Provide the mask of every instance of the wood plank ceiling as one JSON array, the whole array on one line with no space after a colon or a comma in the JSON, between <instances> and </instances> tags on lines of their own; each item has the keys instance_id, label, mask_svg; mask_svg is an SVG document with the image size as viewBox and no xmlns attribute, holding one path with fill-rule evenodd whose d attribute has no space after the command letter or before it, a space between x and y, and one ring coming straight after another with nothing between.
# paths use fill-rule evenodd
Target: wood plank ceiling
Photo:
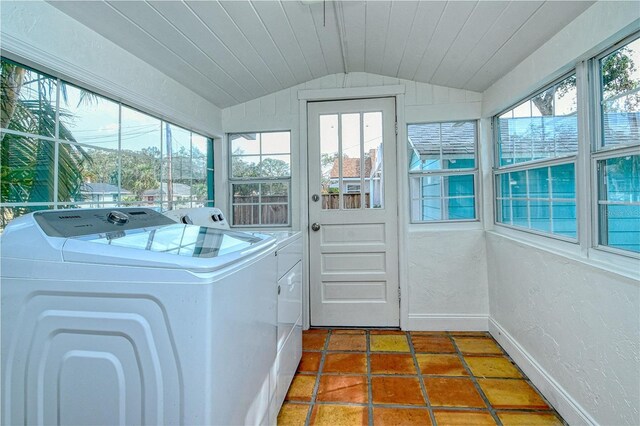
<instances>
[{"instance_id":1,"label":"wood plank ceiling","mask_svg":"<svg viewBox=\"0 0 640 426\"><path fill-rule=\"evenodd\" d=\"M361 71L474 91L483 91L591 5L591 1L275 1L246 1L51 1L53 6L114 42L220 107L226 107L243 102L329 74Z\"/></svg>"}]
</instances>

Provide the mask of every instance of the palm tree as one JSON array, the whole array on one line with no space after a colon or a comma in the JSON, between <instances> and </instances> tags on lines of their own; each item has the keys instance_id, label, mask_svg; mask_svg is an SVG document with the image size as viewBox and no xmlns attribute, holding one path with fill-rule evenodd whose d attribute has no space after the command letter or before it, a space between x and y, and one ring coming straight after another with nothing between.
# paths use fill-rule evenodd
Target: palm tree
<instances>
[{"instance_id":1,"label":"palm tree","mask_svg":"<svg viewBox=\"0 0 640 426\"><path fill-rule=\"evenodd\" d=\"M0 195L3 203L45 202L53 201L54 197L55 163L56 159L54 142L2 132L0 136ZM2 128L52 138L56 137L56 115L55 98L58 80L44 76L3 59L1 66L1 112L0 119ZM73 201L79 193L82 182L82 172L86 163L92 160L79 145L66 144L58 144L58 201ZM4 208L0 216L0 227L4 227L6 223L14 217L32 210L47 209L47 206L33 207L22 207ZM76 141L67 127L59 120L58 137L72 142ZM66 100L66 88L61 81L60 94ZM61 110L58 115L65 116L65 112Z\"/></svg>"}]
</instances>

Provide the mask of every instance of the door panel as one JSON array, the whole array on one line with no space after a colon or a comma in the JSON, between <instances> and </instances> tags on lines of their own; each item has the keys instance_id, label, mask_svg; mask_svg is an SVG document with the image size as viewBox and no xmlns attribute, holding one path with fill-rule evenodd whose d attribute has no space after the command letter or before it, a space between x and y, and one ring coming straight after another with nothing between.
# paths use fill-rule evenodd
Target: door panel
<instances>
[{"instance_id":1,"label":"door panel","mask_svg":"<svg viewBox=\"0 0 640 426\"><path fill-rule=\"evenodd\" d=\"M317 326L399 326L396 170L395 105L393 98L308 103L309 163L309 223L320 225L317 231L310 230L310 284L311 324Z\"/></svg>"}]
</instances>

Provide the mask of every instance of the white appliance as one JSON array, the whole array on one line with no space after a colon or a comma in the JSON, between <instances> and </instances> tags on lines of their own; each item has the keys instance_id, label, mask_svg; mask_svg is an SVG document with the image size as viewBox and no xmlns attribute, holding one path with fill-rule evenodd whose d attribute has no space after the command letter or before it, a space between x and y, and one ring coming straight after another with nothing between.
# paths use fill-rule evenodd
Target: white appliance
<instances>
[{"instance_id":1,"label":"white appliance","mask_svg":"<svg viewBox=\"0 0 640 426\"><path fill-rule=\"evenodd\" d=\"M219 208L211 207L203 207L201 208L187 208L175 209L164 212L164 215L179 223L190 224L212 227L222 229L230 229L228 222Z\"/></svg>"},{"instance_id":2,"label":"white appliance","mask_svg":"<svg viewBox=\"0 0 640 426\"><path fill-rule=\"evenodd\" d=\"M270 386L269 423L274 425L277 421L277 415L284 401L286 394L295 374L302 355L302 240L300 232L294 231L278 231L267 233L278 239L277 260L277 287L278 291L277 314L277 336L276 355L271 375ZM195 225L224 229L229 229L228 222L219 208L187 208L171 210L163 213L179 223L191 223Z\"/></svg>"},{"instance_id":3,"label":"white appliance","mask_svg":"<svg viewBox=\"0 0 640 426\"><path fill-rule=\"evenodd\" d=\"M175 223L158 212L142 208L127 208L116 211L105 209L56 210L33 213L11 221L1 236L2 424L191 424L267 424L270 398L269 375L276 355L276 246L273 237Z\"/></svg>"}]
</instances>

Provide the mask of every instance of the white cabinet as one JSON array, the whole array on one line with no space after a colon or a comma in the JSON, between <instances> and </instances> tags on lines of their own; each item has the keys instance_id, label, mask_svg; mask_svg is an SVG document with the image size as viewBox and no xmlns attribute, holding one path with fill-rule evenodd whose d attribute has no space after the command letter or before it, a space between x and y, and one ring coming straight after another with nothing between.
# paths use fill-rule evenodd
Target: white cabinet
<instances>
[{"instance_id":1,"label":"white cabinet","mask_svg":"<svg viewBox=\"0 0 640 426\"><path fill-rule=\"evenodd\" d=\"M277 421L277 416L296 371L302 354L302 240L299 233L281 244L277 251L278 288L277 323L277 353L271 376L276 389L272 385L272 392L269 410L269 421L271 425L275 425Z\"/></svg>"}]
</instances>

